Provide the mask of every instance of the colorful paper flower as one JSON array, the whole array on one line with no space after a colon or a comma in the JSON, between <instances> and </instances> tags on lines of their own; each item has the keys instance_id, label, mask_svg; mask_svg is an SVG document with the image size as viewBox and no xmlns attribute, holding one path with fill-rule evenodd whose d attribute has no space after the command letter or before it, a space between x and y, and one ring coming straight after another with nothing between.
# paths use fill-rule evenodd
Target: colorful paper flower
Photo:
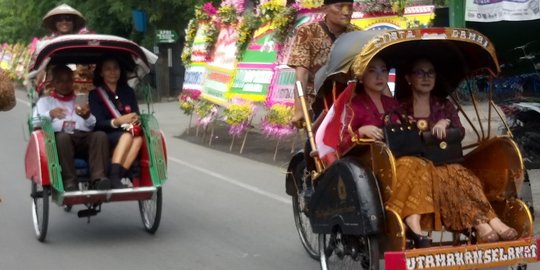
<instances>
[{"instance_id":1,"label":"colorful paper flower","mask_svg":"<svg viewBox=\"0 0 540 270\"><path fill-rule=\"evenodd\" d=\"M223 112L225 122L230 125L229 132L230 135L237 136L244 132L247 127L250 118L254 112L254 106L250 103L243 100L233 100L233 103L228 106Z\"/></svg>"},{"instance_id":2,"label":"colorful paper flower","mask_svg":"<svg viewBox=\"0 0 540 270\"><path fill-rule=\"evenodd\" d=\"M277 103L270 106L268 110L266 115L262 122L262 132L268 137L272 137L280 139L290 135L295 131L290 122L293 114L293 106L290 104L285 104Z\"/></svg>"}]
</instances>

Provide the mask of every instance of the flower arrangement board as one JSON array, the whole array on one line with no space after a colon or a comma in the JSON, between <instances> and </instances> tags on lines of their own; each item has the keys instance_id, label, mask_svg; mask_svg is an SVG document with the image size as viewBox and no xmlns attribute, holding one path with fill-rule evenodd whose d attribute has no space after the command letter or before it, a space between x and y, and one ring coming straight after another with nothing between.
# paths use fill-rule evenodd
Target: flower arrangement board
<instances>
[{"instance_id":1,"label":"flower arrangement board","mask_svg":"<svg viewBox=\"0 0 540 270\"><path fill-rule=\"evenodd\" d=\"M222 105L227 104L227 98L226 94L230 89L234 75L236 72L237 59L236 58L236 42L238 38L238 33L233 25L224 25L221 29L215 45L215 49L211 58L212 60L206 67L207 72L203 83L202 98L207 99L215 103Z\"/></svg>"},{"instance_id":2,"label":"flower arrangement board","mask_svg":"<svg viewBox=\"0 0 540 270\"><path fill-rule=\"evenodd\" d=\"M191 61L194 62L205 62L210 52L207 50L208 46L207 42L206 33L208 31L209 27L208 23L200 23L198 28L193 42L192 49Z\"/></svg>"},{"instance_id":3,"label":"flower arrangement board","mask_svg":"<svg viewBox=\"0 0 540 270\"><path fill-rule=\"evenodd\" d=\"M352 18L351 23L365 30L390 30L403 29L425 25L429 25L434 16L434 5L422 6L406 7L403 16L399 16L395 13L373 14L368 14L361 12L354 12Z\"/></svg>"},{"instance_id":4,"label":"flower arrangement board","mask_svg":"<svg viewBox=\"0 0 540 270\"><path fill-rule=\"evenodd\" d=\"M249 44L247 48L242 55L240 63L261 63L274 64L277 59L277 54L276 45L272 38L273 38L273 30L268 25L264 25L255 31L254 36L252 40Z\"/></svg>"},{"instance_id":5,"label":"flower arrangement board","mask_svg":"<svg viewBox=\"0 0 540 270\"><path fill-rule=\"evenodd\" d=\"M192 63L191 65L186 67L184 78L183 89L186 90L196 90L200 92L203 90L203 83L205 79L206 73L206 64L202 63Z\"/></svg>"},{"instance_id":6,"label":"flower arrangement board","mask_svg":"<svg viewBox=\"0 0 540 270\"><path fill-rule=\"evenodd\" d=\"M269 93L267 97L267 102L272 104L276 103L285 104L294 104L294 84L296 79L295 74L295 70L287 66L280 66L276 68L275 75L270 88Z\"/></svg>"},{"instance_id":7,"label":"flower arrangement board","mask_svg":"<svg viewBox=\"0 0 540 270\"><path fill-rule=\"evenodd\" d=\"M236 53L237 49L236 44L238 37L238 32L233 25L223 25L220 30L211 59L209 65L221 68L232 70L236 68L237 59L236 58Z\"/></svg>"},{"instance_id":8,"label":"flower arrangement board","mask_svg":"<svg viewBox=\"0 0 540 270\"><path fill-rule=\"evenodd\" d=\"M219 68L219 67L207 65L206 70L206 74L202 89L202 93L201 97L214 103L221 105L228 105L228 97L227 99L226 94L229 90L235 71L235 70Z\"/></svg>"},{"instance_id":9,"label":"flower arrangement board","mask_svg":"<svg viewBox=\"0 0 540 270\"><path fill-rule=\"evenodd\" d=\"M277 55L274 42L272 38L273 30L267 26L263 26L254 32L254 37L243 54L240 61L237 66L237 71L230 90L227 96L231 98L237 97L245 100L257 102L264 101L267 96L269 88L274 76L275 63L277 59Z\"/></svg>"},{"instance_id":10,"label":"flower arrangement board","mask_svg":"<svg viewBox=\"0 0 540 270\"><path fill-rule=\"evenodd\" d=\"M263 101L266 99L270 85L272 81L274 74L273 64L269 65L261 64L246 64L240 65L237 71L230 90L227 94L227 98L233 98L235 97L250 101L258 102Z\"/></svg>"}]
</instances>

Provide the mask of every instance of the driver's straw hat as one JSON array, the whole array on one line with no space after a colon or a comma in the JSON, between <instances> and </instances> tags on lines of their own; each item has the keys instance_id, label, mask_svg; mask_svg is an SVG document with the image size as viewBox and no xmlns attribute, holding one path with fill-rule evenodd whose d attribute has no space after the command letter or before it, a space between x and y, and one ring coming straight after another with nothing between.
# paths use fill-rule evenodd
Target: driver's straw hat
<instances>
[{"instance_id":1,"label":"driver's straw hat","mask_svg":"<svg viewBox=\"0 0 540 270\"><path fill-rule=\"evenodd\" d=\"M73 32L77 32L82 29L85 25L86 21L82 14L77 10L66 4L61 4L48 12L42 19L42 26L54 32L57 32L55 18L58 15L72 15L74 19Z\"/></svg>"}]
</instances>

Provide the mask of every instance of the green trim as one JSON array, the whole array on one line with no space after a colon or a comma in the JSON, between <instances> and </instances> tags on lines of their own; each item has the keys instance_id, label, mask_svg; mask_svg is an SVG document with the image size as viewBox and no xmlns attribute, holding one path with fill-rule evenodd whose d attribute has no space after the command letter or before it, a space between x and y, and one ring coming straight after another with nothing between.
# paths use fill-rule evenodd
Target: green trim
<instances>
[{"instance_id":1,"label":"green trim","mask_svg":"<svg viewBox=\"0 0 540 270\"><path fill-rule=\"evenodd\" d=\"M164 145L163 140L159 126L158 122L155 117L151 114L141 114L141 123L143 128L144 136L146 142L149 159L149 168L152 181L154 186L158 187L163 185L167 179L167 168Z\"/></svg>"},{"instance_id":2,"label":"green trim","mask_svg":"<svg viewBox=\"0 0 540 270\"><path fill-rule=\"evenodd\" d=\"M55 138L55 134L53 129L51 120L47 118L30 118L32 119L30 124L33 128L33 123L37 123L40 127L43 133L46 153L47 157L47 161L49 172L49 177L52 185L55 190L60 192L64 192L63 183L61 173L61 167L59 161Z\"/></svg>"}]
</instances>

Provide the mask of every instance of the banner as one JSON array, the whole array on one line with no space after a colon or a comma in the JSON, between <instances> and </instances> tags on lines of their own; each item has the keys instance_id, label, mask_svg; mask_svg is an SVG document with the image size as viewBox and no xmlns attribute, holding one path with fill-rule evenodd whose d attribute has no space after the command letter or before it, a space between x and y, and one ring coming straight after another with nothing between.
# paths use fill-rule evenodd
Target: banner
<instances>
[{"instance_id":1,"label":"banner","mask_svg":"<svg viewBox=\"0 0 540 270\"><path fill-rule=\"evenodd\" d=\"M480 22L511 21L520 21L540 19L540 0L466 0L465 20L469 21Z\"/></svg>"}]
</instances>

